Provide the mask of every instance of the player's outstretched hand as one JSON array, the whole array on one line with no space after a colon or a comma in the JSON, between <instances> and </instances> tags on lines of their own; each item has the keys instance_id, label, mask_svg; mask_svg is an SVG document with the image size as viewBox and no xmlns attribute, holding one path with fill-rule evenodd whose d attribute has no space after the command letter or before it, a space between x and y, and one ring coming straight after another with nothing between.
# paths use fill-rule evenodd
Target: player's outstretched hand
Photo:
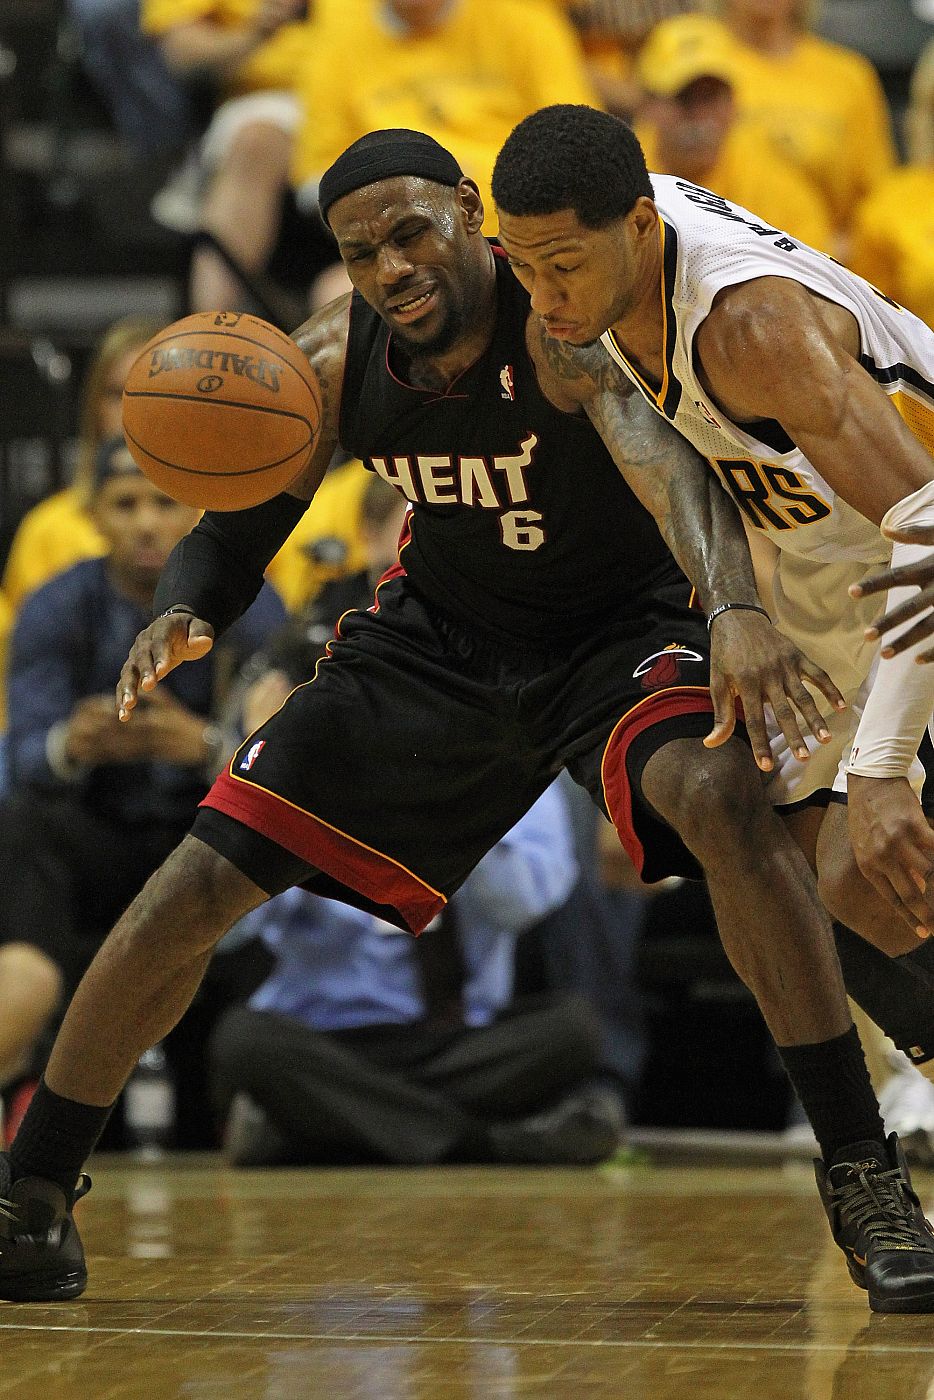
<instances>
[{"instance_id":1,"label":"player's outstretched hand","mask_svg":"<svg viewBox=\"0 0 934 1400\"><path fill-rule=\"evenodd\" d=\"M117 714L120 721L127 721L137 704L140 692L149 692L172 670L181 663L199 659L207 654L213 645L214 629L210 624L188 612L174 612L159 617L138 635L122 668L116 691Z\"/></svg>"},{"instance_id":2,"label":"player's outstretched hand","mask_svg":"<svg viewBox=\"0 0 934 1400\"><path fill-rule=\"evenodd\" d=\"M860 870L876 889L897 911L919 937L928 937L934 930L934 835L924 815L919 801L906 778L876 778L851 774L847 778L849 831L855 857Z\"/></svg>"},{"instance_id":3,"label":"player's outstretched hand","mask_svg":"<svg viewBox=\"0 0 934 1400\"><path fill-rule=\"evenodd\" d=\"M764 706L769 704L795 757L805 761L809 754L798 717L818 742L827 744L832 736L805 682L818 689L838 711L846 707L845 699L825 671L811 661L761 613L737 609L717 615L711 626L711 695L714 707L714 726L703 742L709 749L723 744L735 729L735 701L742 703L745 724L756 761L762 771L771 771L773 765Z\"/></svg>"},{"instance_id":4,"label":"player's outstretched hand","mask_svg":"<svg viewBox=\"0 0 934 1400\"><path fill-rule=\"evenodd\" d=\"M897 638L886 642L881 649L881 656L890 657L934 636L934 612L928 612L934 605L934 555L927 558L869 575L849 587L850 595L856 598L883 592L897 586L918 586L919 592L878 618L865 632L867 640L874 640L922 613L928 614ZM922 545L934 545L934 526L916 526L895 530L886 528L883 533L895 542ZM934 647L916 656L917 663L934 662Z\"/></svg>"}]
</instances>

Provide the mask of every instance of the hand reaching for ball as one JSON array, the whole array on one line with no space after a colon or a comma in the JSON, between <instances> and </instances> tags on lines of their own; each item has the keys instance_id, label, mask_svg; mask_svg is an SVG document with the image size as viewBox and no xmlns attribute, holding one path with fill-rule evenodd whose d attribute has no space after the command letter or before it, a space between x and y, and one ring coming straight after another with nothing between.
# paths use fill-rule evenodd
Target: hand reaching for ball
<instances>
[{"instance_id":1,"label":"hand reaching for ball","mask_svg":"<svg viewBox=\"0 0 934 1400\"><path fill-rule=\"evenodd\" d=\"M116 691L117 717L122 722L128 721L140 697L140 692L150 692L170 671L183 662L197 660L206 655L213 646L214 630L210 624L188 612L174 612L159 617L138 635L122 668Z\"/></svg>"}]
</instances>

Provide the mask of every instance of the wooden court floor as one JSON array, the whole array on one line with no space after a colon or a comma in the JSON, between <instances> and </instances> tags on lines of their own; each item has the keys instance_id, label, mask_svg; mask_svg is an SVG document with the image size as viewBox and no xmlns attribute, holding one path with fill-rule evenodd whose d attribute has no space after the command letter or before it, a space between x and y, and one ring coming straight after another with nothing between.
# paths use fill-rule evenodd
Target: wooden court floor
<instances>
[{"instance_id":1,"label":"wooden court floor","mask_svg":"<svg viewBox=\"0 0 934 1400\"><path fill-rule=\"evenodd\" d=\"M228 1172L207 1158L131 1166L111 1158L96 1163L94 1191L77 1209L93 1273L87 1294L73 1305L0 1307L0 1397L39 1400L519 1400L934 1400L934 1318L872 1317L829 1241L808 1167L611 1167L594 1170L507 1170ZM916 1182L930 1207L934 1177Z\"/></svg>"}]
</instances>

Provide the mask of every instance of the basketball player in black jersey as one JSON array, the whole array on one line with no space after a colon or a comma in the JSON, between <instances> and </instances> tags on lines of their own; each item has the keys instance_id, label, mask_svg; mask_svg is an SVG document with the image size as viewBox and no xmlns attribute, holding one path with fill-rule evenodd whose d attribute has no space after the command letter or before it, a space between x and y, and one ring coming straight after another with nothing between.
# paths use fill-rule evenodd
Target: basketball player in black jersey
<instances>
[{"instance_id":1,"label":"basketball player in black jersey","mask_svg":"<svg viewBox=\"0 0 934 1400\"><path fill-rule=\"evenodd\" d=\"M836 700L834 685L774 631L759 607L744 537L733 507L693 450L636 397L599 406L530 353L528 298L481 232L481 199L447 152L419 133L386 132L357 141L323 177L319 197L357 291L316 315L297 335L323 387L323 427L310 464L291 492L248 512L207 515L175 554L160 583L156 621L139 636L117 685L121 719L176 665L204 654L260 587L263 569L304 511L339 441L413 501L399 556L368 611L349 613L317 674L237 750L183 841L113 930L73 999L38 1091L8 1157L0 1157L0 1297L29 1301L78 1296L87 1276L70 1206L88 1184L78 1174L142 1049L161 1038L189 1005L216 942L235 920L293 882L363 906L417 932L563 766L591 792L646 878L705 872L729 956L757 998L826 1153L874 1151L885 1135L844 994L831 931L806 862L766 803L751 748L739 736L710 751L702 737L732 725L732 695L741 698L754 754L768 767L762 703L771 703L796 748L804 748L794 709L819 739L823 724L802 676ZM934 1308L934 1251L902 1163L861 1195L875 1303L898 1311ZM615 464L587 420L611 414ZM712 629L713 687L707 628L666 541L693 582Z\"/></svg>"}]
</instances>

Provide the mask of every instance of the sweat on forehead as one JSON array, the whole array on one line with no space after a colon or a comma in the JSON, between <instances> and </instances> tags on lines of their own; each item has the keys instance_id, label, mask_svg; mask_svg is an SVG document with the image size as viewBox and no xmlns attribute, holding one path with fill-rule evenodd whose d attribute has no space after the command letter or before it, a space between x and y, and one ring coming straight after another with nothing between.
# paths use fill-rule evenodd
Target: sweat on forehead
<instances>
[{"instance_id":1,"label":"sweat on forehead","mask_svg":"<svg viewBox=\"0 0 934 1400\"><path fill-rule=\"evenodd\" d=\"M464 176L453 155L427 134L407 129L387 129L369 133L348 147L325 172L319 184L318 198L321 215L329 224L328 211L337 200L363 187L397 176L412 175L450 187L456 186Z\"/></svg>"}]
</instances>

